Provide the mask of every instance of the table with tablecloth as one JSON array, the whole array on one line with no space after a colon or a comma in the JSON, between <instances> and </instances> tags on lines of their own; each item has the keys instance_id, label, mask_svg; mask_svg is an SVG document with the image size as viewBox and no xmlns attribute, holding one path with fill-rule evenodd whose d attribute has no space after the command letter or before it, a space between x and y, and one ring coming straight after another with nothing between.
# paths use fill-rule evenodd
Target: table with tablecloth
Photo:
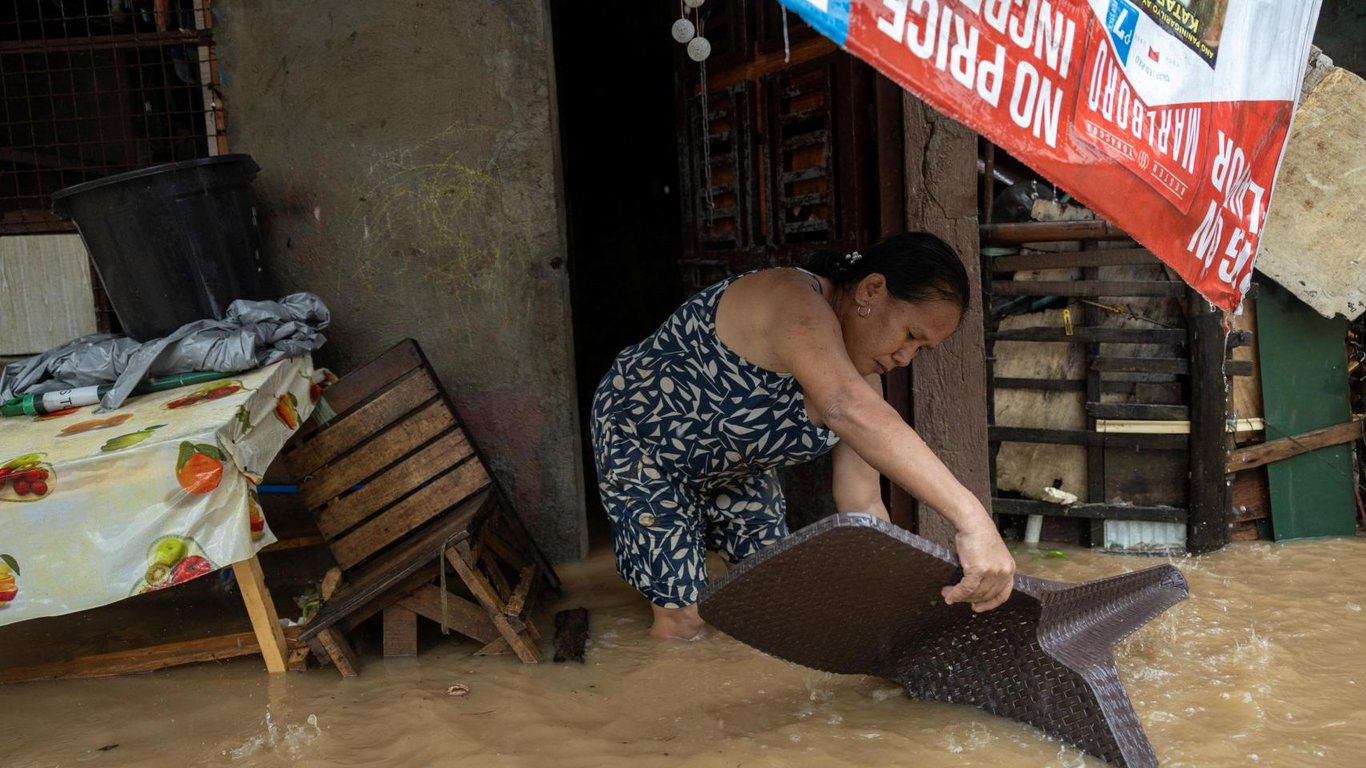
<instances>
[{"instance_id":1,"label":"table with tablecloth","mask_svg":"<svg viewBox=\"0 0 1366 768\"><path fill-rule=\"evenodd\" d=\"M262 516L256 490L273 458L312 410L320 389L310 357L302 356L210 382L136 396L117 409L99 414L95 405L39 416L10 417L0 420L0 625L85 610L178 584L232 564L269 668L283 667L283 643L255 553L275 540Z\"/></svg>"}]
</instances>

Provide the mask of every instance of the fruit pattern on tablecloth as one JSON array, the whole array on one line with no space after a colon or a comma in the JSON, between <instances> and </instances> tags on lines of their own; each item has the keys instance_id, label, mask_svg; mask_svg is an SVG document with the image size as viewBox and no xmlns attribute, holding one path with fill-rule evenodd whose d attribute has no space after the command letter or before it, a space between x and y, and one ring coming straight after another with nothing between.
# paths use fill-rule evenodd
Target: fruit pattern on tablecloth
<instances>
[{"instance_id":1,"label":"fruit pattern on tablecloth","mask_svg":"<svg viewBox=\"0 0 1366 768\"><path fill-rule=\"evenodd\" d=\"M212 492L221 482L223 475L225 456L218 446L205 443L194 443L184 440L180 445L175 466L175 479L182 489L193 494L204 494Z\"/></svg>"},{"instance_id":2,"label":"fruit pattern on tablecloth","mask_svg":"<svg viewBox=\"0 0 1366 768\"><path fill-rule=\"evenodd\" d=\"M132 396L120 409L102 414L96 404L33 417L11 417L0 421L0 625L88 609L136 594L163 589L244 559L274 540L255 487L285 441L313 411L322 382L329 380L304 356L194 387Z\"/></svg>"},{"instance_id":3,"label":"fruit pattern on tablecloth","mask_svg":"<svg viewBox=\"0 0 1366 768\"><path fill-rule=\"evenodd\" d=\"M130 412L125 412L109 416L85 420L65 425L58 435L59 438L77 435L97 430L117 427L132 418L134 414ZM79 412L80 408L62 412L67 413Z\"/></svg>"},{"instance_id":4,"label":"fruit pattern on tablecloth","mask_svg":"<svg viewBox=\"0 0 1366 768\"><path fill-rule=\"evenodd\" d=\"M30 453L12 458L0 465L0 502L33 502L42 500L51 493L56 483L55 469L45 461L46 453Z\"/></svg>"},{"instance_id":5,"label":"fruit pattern on tablecloth","mask_svg":"<svg viewBox=\"0 0 1366 768\"><path fill-rule=\"evenodd\" d=\"M203 550L192 537L165 534L154 541L148 549L148 563L129 595L136 595L177 585L214 571L219 567L206 557Z\"/></svg>"},{"instance_id":6,"label":"fruit pattern on tablecloth","mask_svg":"<svg viewBox=\"0 0 1366 768\"><path fill-rule=\"evenodd\" d=\"M220 399L234 394L246 388L241 380L220 380L205 384L186 394L180 394L162 405L164 409L173 410L193 406L202 402Z\"/></svg>"},{"instance_id":7,"label":"fruit pattern on tablecloth","mask_svg":"<svg viewBox=\"0 0 1366 768\"><path fill-rule=\"evenodd\" d=\"M278 398L274 413L277 419L290 431L296 430L299 426L298 405L298 398L293 392L286 392Z\"/></svg>"},{"instance_id":8,"label":"fruit pattern on tablecloth","mask_svg":"<svg viewBox=\"0 0 1366 768\"><path fill-rule=\"evenodd\" d=\"M17 577L21 575L18 561L11 555L0 552L0 609L7 607L18 595Z\"/></svg>"},{"instance_id":9,"label":"fruit pattern on tablecloth","mask_svg":"<svg viewBox=\"0 0 1366 768\"><path fill-rule=\"evenodd\" d=\"M260 541L264 535L265 521L257 490L254 485L248 488L248 524L252 542Z\"/></svg>"},{"instance_id":10,"label":"fruit pattern on tablecloth","mask_svg":"<svg viewBox=\"0 0 1366 768\"><path fill-rule=\"evenodd\" d=\"M153 436L155 431L166 426L165 424L157 424L148 426L135 432L127 433L111 438L104 443L99 450L103 453L107 453L132 447Z\"/></svg>"}]
</instances>

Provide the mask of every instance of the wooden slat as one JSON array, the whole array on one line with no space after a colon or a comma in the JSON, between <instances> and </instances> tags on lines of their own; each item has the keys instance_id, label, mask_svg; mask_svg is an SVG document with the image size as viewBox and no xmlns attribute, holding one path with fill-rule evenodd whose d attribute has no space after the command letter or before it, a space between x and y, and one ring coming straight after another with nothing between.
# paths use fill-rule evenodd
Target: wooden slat
<instances>
[{"instance_id":1,"label":"wooden slat","mask_svg":"<svg viewBox=\"0 0 1366 768\"><path fill-rule=\"evenodd\" d=\"M1098 419L1144 420L1185 420L1189 418L1188 406L1176 405L1143 404L1129 403L1101 403L1087 402L1086 411Z\"/></svg>"},{"instance_id":2,"label":"wooden slat","mask_svg":"<svg viewBox=\"0 0 1366 768\"><path fill-rule=\"evenodd\" d=\"M500 655L511 651L506 641L500 636L475 652L473 655L479 656L492 655Z\"/></svg>"},{"instance_id":3,"label":"wooden slat","mask_svg":"<svg viewBox=\"0 0 1366 768\"><path fill-rule=\"evenodd\" d=\"M1185 305L1190 336L1190 434L1188 503L1189 514L1186 542L1188 552L1201 553L1217 550L1229 542L1228 516L1230 511L1229 485L1225 472L1231 442L1227 423L1229 383L1221 367L1226 358L1226 334L1227 322L1223 313L1209 304L1194 289L1190 289Z\"/></svg>"},{"instance_id":4,"label":"wooden slat","mask_svg":"<svg viewBox=\"0 0 1366 768\"><path fill-rule=\"evenodd\" d=\"M524 617L523 627L527 634L535 641L540 641L541 635L529 615ZM516 623L520 620L515 617L509 616L509 620Z\"/></svg>"},{"instance_id":5,"label":"wooden slat","mask_svg":"<svg viewBox=\"0 0 1366 768\"><path fill-rule=\"evenodd\" d=\"M423 371L405 378L392 388L356 409L353 413L335 419L311 438L304 441L285 455L285 465L296 478L303 478L357 446L437 395L438 389L432 378Z\"/></svg>"},{"instance_id":6,"label":"wooden slat","mask_svg":"<svg viewBox=\"0 0 1366 768\"><path fill-rule=\"evenodd\" d=\"M1086 503L1101 503L1106 497L1107 464L1104 447L1092 444L1086 448ZM1102 398L1102 375L1091 367L1091 363L1101 356L1100 343L1089 343L1084 346L1084 366L1086 381L1085 402L1100 402ZM1085 527L1086 546L1093 548L1104 546L1104 521L1092 518ZM1093 327L1101 325L1100 307L1094 301L1083 304L1082 319L1084 324ZM1082 272L1084 279L1099 279L1100 267L1085 267ZM1086 413L1085 425L1088 430L1096 431L1097 418L1094 414Z\"/></svg>"},{"instance_id":7,"label":"wooden slat","mask_svg":"<svg viewBox=\"0 0 1366 768\"><path fill-rule=\"evenodd\" d=\"M1183 329L1122 328L1075 326L1071 335L1063 327L1041 327L1010 329L987 334L987 338L997 341L1031 341L1046 342L1150 344L1183 345L1187 340L1187 332Z\"/></svg>"},{"instance_id":8,"label":"wooden slat","mask_svg":"<svg viewBox=\"0 0 1366 768\"><path fill-rule=\"evenodd\" d=\"M330 541L413 489L427 482L433 477L471 457L473 451L461 429L449 432L411 456L393 465L378 476L366 482L364 487L326 504L317 514L318 529Z\"/></svg>"},{"instance_id":9,"label":"wooden slat","mask_svg":"<svg viewBox=\"0 0 1366 768\"><path fill-rule=\"evenodd\" d=\"M306 506L315 509L347 490L362 482L433 438L455 425L455 418L444 402L438 400L429 404L416 414L402 423L400 428L391 429L368 443L360 450L354 451L336 462L316 471L310 480L301 484L300 493Z\"/></svg>"},{"instance_id":10,"label":"wooden slat","mask_svg":"<svg viewBox=\"0 0 1366 768\"><path fill-rule=\"evenodd\" d=\"M542 659L541 653L535 644L522 637L505 614L505 605L493 591L492 587L479 571L466 559L470 556L468 542L461 542L454 550L446 552L446 559L456 571L472 594L487 611L492 622L499 633L516 655L525 663L539 663Z\"/></svg>"},{"instance_id":11,"label":"wooden slat","mask_svg":"<svg viewBox=\"0 0 1366 768\"><path fill-rule=\"evenodd\" d=\"M1101 445L1106 447L1175 450L1184 450L1188 448L1187 435L1157 434L1099 433L1080 430L1063 430L992 426L988 428L990 439L994 441L1078 445L1086 446Z\"/></svg>"},{"instance_id":12,"label":"wooden slat","mask_svg":"<svg viewBox=\"0 0 1366 768\"><path fill-rule=\"evenodd\" d=\"M408 534L438 514L458 504L489 485L490 478L477 458L471 460L438 478L363 525L332 543L332 551L339 565L344 569L349 569L399 538Z\"/></svg>"},{"instance_id":13,"label":"wooden slat","mask_svg":"<svg viewBox=\"0 0 1366 768\"><path fill-rule=\"evenodd\" d=\"M1091 369L1102 372L1154 373L1159 374L1186 374L1189 370L1188 360L1181 358L1141 358L1119 357L1101 357L1092 361Z\"/></svg>"},{"instance_id":14,"label":"wooden slat","mask_svg":"<svg viewBox=\"0 0 1366 768\"><path fill-rule=\"evenodd\" d=\"M263 554L322 545L326 543L324 537L313 535L306 535L281 539L259 550L257 554Z\"/></svg>"},{"instance_id":15,"label":"wooden slat","mask_svg":"<svg viewBox=\"0 0 1366 768\"><path fill-rule=\"evenodd\" d=\"M528 596L536 581L536 568L532 565L528 565L519 572L517 585L512 595L505 606L505 614L511 616L521 616L525 607Z\"/></svg>"},{"instance_id":16,"label":"wooden slat","mask_svg":"<svg viewBox=\"0 0 1366 768\"><path fill-rule=\"evenodd\" d=\"M1033 243L1069 240L1129 240L1131 236L1115 225L1105 220L1085 221L1003 223L979 225L979 234L983 243Z\"/></svg>"},{"instance_id":17,"label":"wooden slat","mask_svg":"<svg viewBox=\"0 0 1366 768\"><path fill-rule=\"evenodd\" d=\"M500 490L496 498L497 509L495 513L503 529L509 536L503 539L511 542L520 552L530 557L530 561L536 564L549 590L556 592L561 591L561 583L552 565L542 552L502 493Z\"/></svg>"},{"instance_id":18,"label":"wooden slat","mask_svg":"<svg viewBox=\"0 0 1366 768\"><path fill-rule=\"evenodd\" d=\"M94 678L145 672L191 663L220 660L259 654L260 648L253 630L223 635L93 655L70 660L4 668L0 670L0 684L53 679ZM297 635L295 628L291 628L285 635Z\"/></svg>"},{"instance_id":19,"label":"wooden slat","mask_svg":"<svg viewBox=\"0 0 1366 768\"><path fill-rule=\"evenodd\" d=\"M1225 342L1226 353L1242 347L1252 346L1255 342L1255 335L1251 329L1233 330L1228 335Z\"/></svg>"},{"instance_id":20,"label":"wooden slat","mask_svg":"<svg viewBox=\"0 0 1366 768\"><path fill-rule=\"evenodd\" d=\"M1151 252L1143 249L1106 249L1080 251L1031 253L997 257L989 262L989 268L993 271L1007 272L1043 269L1112 266L1127 266L1160 265L1161 263Z\"/></svg>"},{"instance_id":21,"label":"wooden slat","mask_svg":"<svg viewBox=\"0 0 1366 768\"><path fill-rule=\"evenodd\" d=\"M486 644L497 640L500 636L485 610L480 606L461 596L448 593L446 603L446 623L449 628L478 642ZM440 588L436 586L427 585L414 591L408 596L400 600L399 604L419 615L439 624L442 620Z\"/></svg>"},{"instance_id":22,"label":"wooden slat","mask_svg":"<svg viewBox=\"0 0 1366 768\"><path fill-rule=\"evenodd\" d=\"M1085 380L1057 379L1040 379L997 377L992 379L992 386L996 389L1019 389L1085 392L1089 383ZM1105 393L1133 394L1135 382L1129 381L1100 381L1100 392ZM1180 384L1176 382L1151 382L1145 381L1140 383L1147 387L1170 384L1171 386L1179 388Z\"/></svg>"},{"instance_id":23,"label":"wooden slat","mask_svg":"<svg viewBox=\"0 0 1366 768\"><path fill-rule=\"evenodd\" d=\"M233 570L241 596L246 607L267 669L271 673L284 673L287 669L286 643L273 601L266 585L258 557L254 555L248 559L233 564Z\"/></svg>"},{"instance_id":24,"label":"wooden slat","mask_svg":"<svg viewBox=\"0 0 1366 768\"><path fill-rule=\"evenodd\" d=\"M304 647L290 649L287 660L287 665L290 672L302 672L307 670L307 661L310 654L310 648Z\"/></svg>"},{"instance_id":25,"label":"wooden slat","mask_svg":"<svg viewBox=\"0 0 1366 768\"><path fill-rule=\"evenodd\" d=\"M386 607L383 612L382 625L382 642L384 657L415 657L417 653L417 615L411 610L399 604Z\"/></svg>"},{"instance_id":26,"label":"wooden slat","mask_svg":"<svg viewBox=\"0 0 1366 768\"><path fill-rule=\"evenodd\" d=\"M364 610L369 603L437 559L437 549L452 536L468 535L466 529L480 507L487 502L489 494L485 492L470 499L426 530L419 537L385 553L364 567L348 574L348 581L310 622L304 632L303 639L309 639L322 629L342 621L352 614Z\"/></svg>"},{"instance_id":27,"label":"wooden slat","mask_svg":"<svg viewBox=\"0 0 1366 768\"><path fill-rule=\"evenodd\" d=\"M322 630L316 638L326 651L330 659L344 678L352 678L358 676L360 664L356 655L349 643L341 633L334 628Z\"/></svg>"},{"instance_id":28,"label":"wooden slat","mask_svg":"<svg viewBox=\"0 0 1366 768\"><path fill-rule=\"evenodd\" d=\"M1098 519L1127 520L1149 522L1186 522L1187 510L1178 507L1158 506L1135 506L1099 503L1085 503L1066 506L1031 500L992 498L992 511L999 514L1038 515L1064 517Z\"/></svg>"},{"instance_id":29,"label":"wooden slat","mask_svg":"<svg viewBox=\"0 0 1366 768\"><path fill-rule=\"evenodd\" d=\"M993 294L999 296L1128 297L1179 297L1184 295L1186 285L1180 282L1136 281L1036 281L1017 280L1013 281L997 281L992 284Z\"/></svg>"},{"instance_id":30,"label":"wooden slat","mask_svg":"<svg viewBox=\"0 0 1366 768\"><path fill-rule=\"evenodd\" d=\"M1231 520L1241 523L1271 518L1271 508L1268 471L1265 466L1261 466L1238 472L1233 477L1230 491L1232 515Z\"/></svg>"},{"instance_id":31,"label":"wooden slat","mask_svg":"<svg viewBox=\"0 0 1366 768\"><path fill-rule=\"evenodd\" d=\"M499 534L487 526L480 534L481 539L489 550L507 565L515 569L521 568L526 563L526 558L516 551L514 547L503 540Z\"/></svg>"},{"instance_id":32,"label":"wooden slat","mask_svg":"<svg viewBox=\"0 0 1366 768\"><path fill-rule=\"evenodd\" d=\"M491 551L486 547L483 551L482 567L497 593L502 600L510 599L512 591L511 587Z\"/></svg>"},{"instance_id":33,"label":"wooden slat","mask_svg":"<svg viewBox=\"0 0 1366 768\"><path fill-rule=\"evenodd\" d=\"M1112 434L1136 434L1185 435L1190 434L1192 424L1187 420L1153 420L1111 419L1096 419L1095 428L1097 432Z\"/></svg>"},{"instance_id":34,"label":"wooden slat","mask_svg":"<svg viewBox=\"0 0 1366 768\"><path fill-rule=\"evenodd\" d=\"M1227 472L1231 473L1264 465L1327 447L1351 442L1362 436L1362 421L1354 420L1349 422L1304 433L1300 435L1271 440L1261 444L1241 448L1230 453L1227 464Z\"/></svg>"},{"instance_id":35,"label":"wooden slat","mask_svg":"<svg viewBox=\"0 0 1366 768\"><path fill-rule=\"evenodd\" d=\"M328 403L337 414L342 415L365 399L422 365L422 356L415 343L409 338L392 347L364 366L343 376L324 392Z\"/></svg>"},{"instance_id":36,"label":"wooden slat","mask_svg":"<svg viewBox=\"0 0 1366 768\"><path fill-rule=\"evenodd\" d=\"M789 49L778 48L767 52L757 51L743 61L719 69L716 78L708 83L708 89L713 93L751 80L757 82L776 72L780 72L838 51L838 47L830 39L820 35L812 35L804 40L794 39ZM716 112L715 107L709 111Z\"/></svg>"},{"instance_id":37,"label":"wooden slat","mask_svg":"<svg viewBox=\"0 0 1366 768\"><path fill-rule=\"evenodd\" d=\"M438 571L437 561L433 561L378 595L334 625L344 633L352 632L368 619L379 614L386 608L399 602L413 592L432 582L437 577Z\"/></svg>"},{"instance_id":38,"label":"wooden slat","mask_svg":"<svg viewBox=\"0 0 1366 768\"><path fill-rule=\"evenodd\" d=\"M1000 389L1021 389L1059 391L1086 391L1086 380L1048 379L1036 379L997 377L991 381L993 387Z\"/></svg>"},{"instance_id":39,"label":"wooden slat","mask_svg":"<svg viewBox=\"0 0 1366 768\"><path fill-rule=\"evenodd\" d=\"M1112 434L1124 434L1175 435L1190 434L1192 430L1191 422L1187 420L1129 419L1097 419L1097 431ZM1221 422L1226 432L1242 433L1262 431L1266 428L1262 418L1242 418L1240 419L1226 419Z\"/></svg>"}]
</instances>

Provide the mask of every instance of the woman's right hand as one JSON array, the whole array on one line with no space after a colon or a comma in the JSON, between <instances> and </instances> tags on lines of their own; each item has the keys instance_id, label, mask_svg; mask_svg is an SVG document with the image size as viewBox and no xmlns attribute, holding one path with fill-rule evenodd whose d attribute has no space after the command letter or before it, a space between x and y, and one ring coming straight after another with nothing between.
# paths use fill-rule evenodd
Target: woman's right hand
<instances>
[{"instance_id":1,"label":"woman's right hand","mask_svg":"<svg viewBox=\"0 0 1366 768\"><path fill-rule=\"evenodd\" d=\"M1004 603L1011 594L1016 563L988 516L985 522L959 531L955 537L955 547L964 575L958 584L944 587L941 592L947 604L970 602L975 613L990 610Z\"/></svg>"}]
</instances>

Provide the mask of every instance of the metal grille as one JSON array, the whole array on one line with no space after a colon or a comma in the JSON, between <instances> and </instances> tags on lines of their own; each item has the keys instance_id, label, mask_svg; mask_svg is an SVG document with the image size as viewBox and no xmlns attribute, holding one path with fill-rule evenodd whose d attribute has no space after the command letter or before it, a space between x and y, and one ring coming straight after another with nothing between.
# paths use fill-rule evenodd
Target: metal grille
<instances>
[{"instance_id":1,"label":"metal grille","mask_svg":"<svg viewBox=\"0 0 1366 768\"><path fill-rule=\"evenodd\" d=\"M835 164L833 62L817 62L811 65L784 70L772 76L766 84L772 102L769 109L772 159L771 163L774 222L770 237L775 244L796 243L827 243L837 236L832 225Z\"/></svg>"},{"instance_id":2,"label":"metal grille","mask_svg":"<svg viewBox=\"0 0 1366 768\"><path fill-rule=\"evenodd\" d=\"M753 117L749 96L750 83L743 82L709 95L705 117L699 104L695 111L699 118L698 139L694 144L696 205L699 213L697 225L699 244L706 251L742 249L752 244L754 237L751 215L754 174L752 165Z\"/></svg>"},{"instance_id":3,"label":"metal grille","mask_svg":"<svg viewBox=\"0 0 1366 768\"><path fill-rule=\"evenodd\" d=\"M0 235L70 231L72 227L50 212L52 193L75 184L150 165L206 157L227 151L213 40L211 0L9 0L0 2L0 100Z\"/></svg>"}]
</instances>

